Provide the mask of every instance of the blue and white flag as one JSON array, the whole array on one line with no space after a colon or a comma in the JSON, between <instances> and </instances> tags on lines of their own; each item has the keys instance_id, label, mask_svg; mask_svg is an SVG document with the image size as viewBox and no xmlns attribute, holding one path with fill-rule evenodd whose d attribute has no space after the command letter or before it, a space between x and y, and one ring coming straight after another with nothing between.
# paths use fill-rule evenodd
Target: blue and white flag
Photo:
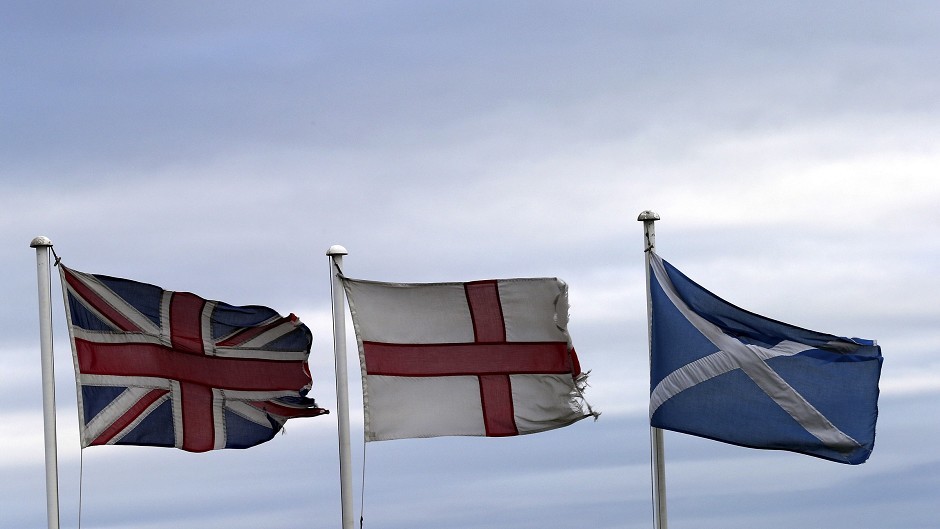
<instances>
[{"instance_id":1,"label":"blue and white flag","mask_svg":"<svg viewBox=\"0 0 940 529\"><path fill-rule=\"evenodd\" d=\"M756 315L724 301L688 278L653 252L650 256L650 296L652 305L650 422L652 426L747 447L793 451L847 464L860 464L867 460L873 448L877 415L878 384L882 362L880 347L873 341L843 338L807 330Z\"/></svg>"}]
</instances>

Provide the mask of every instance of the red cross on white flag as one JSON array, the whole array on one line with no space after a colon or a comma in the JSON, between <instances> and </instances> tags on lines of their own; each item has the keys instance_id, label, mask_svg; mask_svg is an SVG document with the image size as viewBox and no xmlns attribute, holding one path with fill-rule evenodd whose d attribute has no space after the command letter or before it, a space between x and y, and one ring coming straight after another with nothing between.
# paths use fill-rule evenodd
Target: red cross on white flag
<instances>
[{"instance_id":1,"label":"red cross on white flag","mask_svg":"<svg viewBox=\"0 0 940 529\"><path fill-rule=\"evenodd\" d=\"M343 279L359 343L363 376L366 440L376 440L453 435L508 436L538 432L565 426L592 414L580 393L584 378L567 333L567 293L565 284L557 279L516 279L479 281L467 283L397 284Z\"/></svg>"}]
</instances>

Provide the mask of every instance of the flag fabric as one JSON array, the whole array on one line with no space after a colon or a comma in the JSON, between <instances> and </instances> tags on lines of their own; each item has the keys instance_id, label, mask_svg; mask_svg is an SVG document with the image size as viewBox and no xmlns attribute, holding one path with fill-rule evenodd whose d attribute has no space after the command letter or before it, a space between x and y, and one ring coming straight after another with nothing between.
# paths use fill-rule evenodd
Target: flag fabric
<instances>
[{"instance_id":1,"label":"flag fabric","mask_svg":"<svg viewBox=\"0 0 940 529\"><path fill-rule=\"evenodd\" d=\"M569 425L594 413L582 397L587 375L582 373L567 331L568 309L566 284L553 278L491 280L462 283L406 284L373 282L343 278L358 342L363 381L365 438L369 441L444 436L510 436L539 432Z\"/></svg>"},{"instance_id":2,"label":"flag fabric","mask_svg":"<svg viewBox=\"0 0 940 529\"><path fill-rule=\"evenodd\" d=\"M650 300L652 305L650 421L652 426L752 448L787 450L848 464L860 464L867 460L874 445L879 380L882 362L881 349L874 341L840 337L811 331L769 319L738 308L701 287L651 251L650 260Z\"/></svg>"},{"instance_id":3,"label":"flag fabric","mask_svg":"<svg viewBox=\"0 0 940 529\"><path fill-rule=\"evenodd\" d=\"M318 416L327 412L306 396L313 383L306 363L313 335L293 314L284 318L268 307L239 306L203 299L191 293L166 291L156 286L120 278L82 273L59 265L77 382L82 447L111 444L174 447L193 452L227 448L247 448L272 439L289 418Z\"/></svg>"}]
</instances>

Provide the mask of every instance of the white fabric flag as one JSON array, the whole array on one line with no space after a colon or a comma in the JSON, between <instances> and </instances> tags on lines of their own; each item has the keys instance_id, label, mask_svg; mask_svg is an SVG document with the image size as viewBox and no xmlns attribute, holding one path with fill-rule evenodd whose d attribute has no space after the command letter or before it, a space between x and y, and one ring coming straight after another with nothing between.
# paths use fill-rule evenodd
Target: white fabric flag
<instances>
[{"instance_id":1,"label":"white fabric flag","mask_svg":"<svg viewBox=\"0 0 940 529\"><path fill-rule=\"evenodd\" d=\"M462 283L409 284L382 283L343 278L358 342L363 384L366 441L457 435L476 436L507 436L534 433L569 425L594 413L581 394L586 381L567 333L568 307L566 284L553 278L491 280Z\"/></svg>"}]
</instances>

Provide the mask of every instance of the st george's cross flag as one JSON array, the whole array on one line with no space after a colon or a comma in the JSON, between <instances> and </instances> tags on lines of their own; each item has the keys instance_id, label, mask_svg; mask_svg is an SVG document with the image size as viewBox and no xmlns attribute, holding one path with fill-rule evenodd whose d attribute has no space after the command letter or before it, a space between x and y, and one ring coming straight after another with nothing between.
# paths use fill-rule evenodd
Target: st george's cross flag
<instances>
[{"instance_id":1,"label":"st george's cross flag","mask_svg":"<svg viewBox=\"0 0 940 529\"><path fill-rule=\"evenodd\" d=\"M653 252L650 256L650 300L652 304L650 421L653 427L695 435L746 447L792 451L847 464L860 464L868 459L874 444L882 356L880 348L874 341L844 338L803 329L748 312L725 301L695 283Z\"/></svg>"},{"instance_id":2,"label":"st george's cross flag","mask_svg":"<svg viewBox=\"0 0 940 529\"><path fill-rule=\"evenodd\" d=\"M271 440L289 418L318 416L327 412L306 396L312 384L307 362L312 340L311 331L292 314L284 318L268 307L254 306L239 307L203 299L191 293L166 291L156 286L120 278L82 273L59 265L77 382L82 447L113 444L173 447L193 452L230 448L247 448Z\"/></svg>"},{"instance_id":3,"label":"st george's cross flag","mask_svg":"<svg viewBox=\"0 0 940 529\"><path fill-rule=\"evenodd\" d=\"M382 283L343 278L359 346L363 385L366 441L445 436L513 436L560 428L594 414L582 397L585 380L567 332L568 308L566 284L556 279L513 279L452 283L416 284Z\"/></svg>"}]
</instances>

